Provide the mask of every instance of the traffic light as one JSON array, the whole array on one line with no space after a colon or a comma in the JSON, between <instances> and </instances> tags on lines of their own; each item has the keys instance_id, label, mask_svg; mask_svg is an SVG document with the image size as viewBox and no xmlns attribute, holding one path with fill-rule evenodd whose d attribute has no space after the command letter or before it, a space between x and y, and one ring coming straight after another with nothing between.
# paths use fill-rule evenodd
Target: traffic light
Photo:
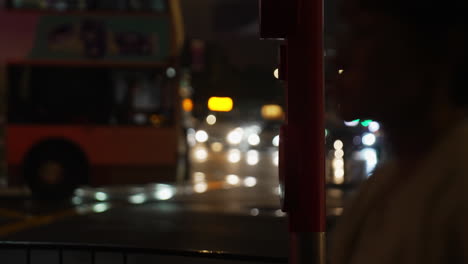
<instances>
[{"instance_id":1,"label":"traffic light","mask_svg":"<svg viewBox=\"0 0 468 264\"><path fill-rule=\"evenodd\" d=\"M373 121L374 120L365 120L361 122L361 125L364 127L368 127Z\"/></svg>"},{"instance_id":2,"label":"traffic light","mask_svg":"<svg viewBox=\"0 0 468 264\"><path fill-rule=\"evenodd\" d=\"M217 112L230 112L233 108L233 100L229 97L211 97L208 102L208 106L209 110Z\"/></svg>"}]
</instances>

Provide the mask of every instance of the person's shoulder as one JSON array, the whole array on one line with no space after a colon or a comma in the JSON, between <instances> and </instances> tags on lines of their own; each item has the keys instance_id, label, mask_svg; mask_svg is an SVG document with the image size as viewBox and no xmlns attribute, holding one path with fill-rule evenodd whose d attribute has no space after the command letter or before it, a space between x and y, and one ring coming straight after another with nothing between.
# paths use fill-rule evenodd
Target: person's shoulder
<instances>
[{"instance_id":1,"label":"person's shoulder","mask_svg":"<svg viewBox=\"0 0 468 264\"><path fill-rule=\"evenodd\" d=\"M353 193L352 198L345 205L345 211L352 211L357 210L357 207L364 207L367 202L372 201L375 195L381 192L382 188L387 188L385 187L389 180L391 180L395 170L395 166L392 162L388 162L376 168L370 177L359 185Z\"/></svg>"}]
</instances>

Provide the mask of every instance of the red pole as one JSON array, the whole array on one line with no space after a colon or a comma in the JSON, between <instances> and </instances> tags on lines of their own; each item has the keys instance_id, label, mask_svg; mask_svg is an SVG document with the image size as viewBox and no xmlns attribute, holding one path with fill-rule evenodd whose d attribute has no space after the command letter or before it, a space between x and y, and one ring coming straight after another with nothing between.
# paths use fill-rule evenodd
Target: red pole
<instances>
[{"instance_id":1,"label":"red pole","mask_svg":"<svg viewBox=\"0 0 468 264\"><path fill-rule=\"evenodd\" d=\"M287 172L295 189L295 202L291 207L291 231L306 232L325 232L325 198L324 194L325 166L324 159L325 143L324 126L323 57L322 2L318 0L302 0L302 6L298 7L300 13L297 30L288 36L288 47L287 124L288 138L286 147L287 157Z\"/></svg>"},{"instance_id":2,"label":"red pole","mask_svg":"<svg viewBox=\"0 0 468 264\"><path fill-rule=\"evenodd\" d=\"M325 144L324 109L323 30L323 0L300 0L297 9L297 23L295 29L291 30L287 37L287 112L285 156L286 190L288 211L290 227L291 247L291 263L325 263L325 239L326 219L325 196Z\"/></svg>"},{"instance_id":3,"label":"red pole","mask_svg":"<svg viewBox=\"0 0 468 264\"><path fill-rule=\"evenodd\" d=\"M287 104L287 114L286 129L287 133L286 158L286 170L288 181L294 189L289 203L291 231L296 232L325 232L325 197L324 193L325 181L325 169L324 154L325 150L324 99L323 84L324 80L323 65L323 41L322 2L318 0L301 0L302 4L298 6L299 16L297 30L288 34L287 49Z\"/></svg>"},{"instance_id":4,"label":"red pole","mask_svg":"<svg viewBox=\"0 0 468 264\"><path fill-rule=\"evenodd\" d=\"M283 209L289 214L290 244L290 263L294 264L305 263L317 263L322 264L326 263L325 252L326 212L325 203L325 148L324 105L323 21L323 0L261 0L261 37L287 40L281 48L280 79L286 81L287 118L281 132L280 151L280 175L283 192Z\"/></svg>"}]
</instances>

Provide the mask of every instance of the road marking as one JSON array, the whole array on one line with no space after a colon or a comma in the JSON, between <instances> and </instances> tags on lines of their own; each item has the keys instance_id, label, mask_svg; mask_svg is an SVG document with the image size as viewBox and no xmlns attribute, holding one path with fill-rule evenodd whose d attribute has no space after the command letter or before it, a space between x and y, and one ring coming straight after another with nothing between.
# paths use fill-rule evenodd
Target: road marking
<instances>
[{"instance_id":1,"label":"road marking","mask_svg":"<svg viewBox=\"0 0 468 264\"><path fill-rule=\"evenodd\" d=\"M8 235L36 227L48 225L55 222L68 218L80 215L86 215L105 212L112 208L109 204L105 203L97 203L95 204L91 204L79 206L74 208L61 211L53 214L40 216L36 216L25 219L24 220L9 224L0 227L0 237L4 237Z\"/></svg>"},{"instance_id":2,"label":"road marking","mask_svg":"<svg viewBox=\"0 0 468 264\"><path fill-rule=\"evenodd\" d=\"M42 226L48 225L61 220L72 217L77 216L101 213L107 211L112 208L115 208L115 204L111 206L109 203L95 203L91 204L86 204L47 215L31 216L30 215L12 210L0 208L0 216L16 219L21 219L18 221L13 223L0 226L0 237L3 237L29 229ZM224 189L228 187L231 188L237 186L227 186L225 181L211 181L206 183L209 191Z\"/></svg>"},{"instance_id":3,"label":"road marking","mask_svg":"<svg viewBox=\"0 0 468 264\"><path fill-rule=\"evenodd\" d=\"M78 214L76 209L71 209L63 211L53 214L49 215L32 217L27 219L0 227L0 237L7 236L7 235L28 229L44 225L46 225L64 218L74 216Z\"/></svg>"}]
</instances>

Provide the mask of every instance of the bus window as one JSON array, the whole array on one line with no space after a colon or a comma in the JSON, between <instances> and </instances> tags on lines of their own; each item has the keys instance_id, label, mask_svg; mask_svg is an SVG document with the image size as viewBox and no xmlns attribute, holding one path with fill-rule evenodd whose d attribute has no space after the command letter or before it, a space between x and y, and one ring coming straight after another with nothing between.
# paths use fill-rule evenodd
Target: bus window
<instances>
[{"instance_id":1,"label":"bus window","mask_svg":"<svg viewBox=\"0 0 468 264\"><path fill-rule=\"evenodd\" d=\"M160 73L152 74L148 72L123 71L119 71L112 74L113 94L113 105L115 109L110 123L125 124L146 125L150 124L159 126L163 124L169 124L171 119L172 95L169 86L168 80Z\"/></svg>"},{"instance_id":2,"label":"bus window","mask_svg":"<svg viewBox=\"0 0 468 264\"><path fill-rule=\"evenodd\" d=\"M57 67L38 67L12 66L9 71L10 79L8 119L10 123L15 124L39 123L44 124L77 124L81 123L103 125L113 124L120 125L149 125L153 124L151 117L156 116L160 119L157 125L162 126L170 124L171 116L170 108L173 104L164 100L171 100L171 93L168 81L163 74L149 70L127 70L103 68Z\"/></svg>"}]
</instances>

